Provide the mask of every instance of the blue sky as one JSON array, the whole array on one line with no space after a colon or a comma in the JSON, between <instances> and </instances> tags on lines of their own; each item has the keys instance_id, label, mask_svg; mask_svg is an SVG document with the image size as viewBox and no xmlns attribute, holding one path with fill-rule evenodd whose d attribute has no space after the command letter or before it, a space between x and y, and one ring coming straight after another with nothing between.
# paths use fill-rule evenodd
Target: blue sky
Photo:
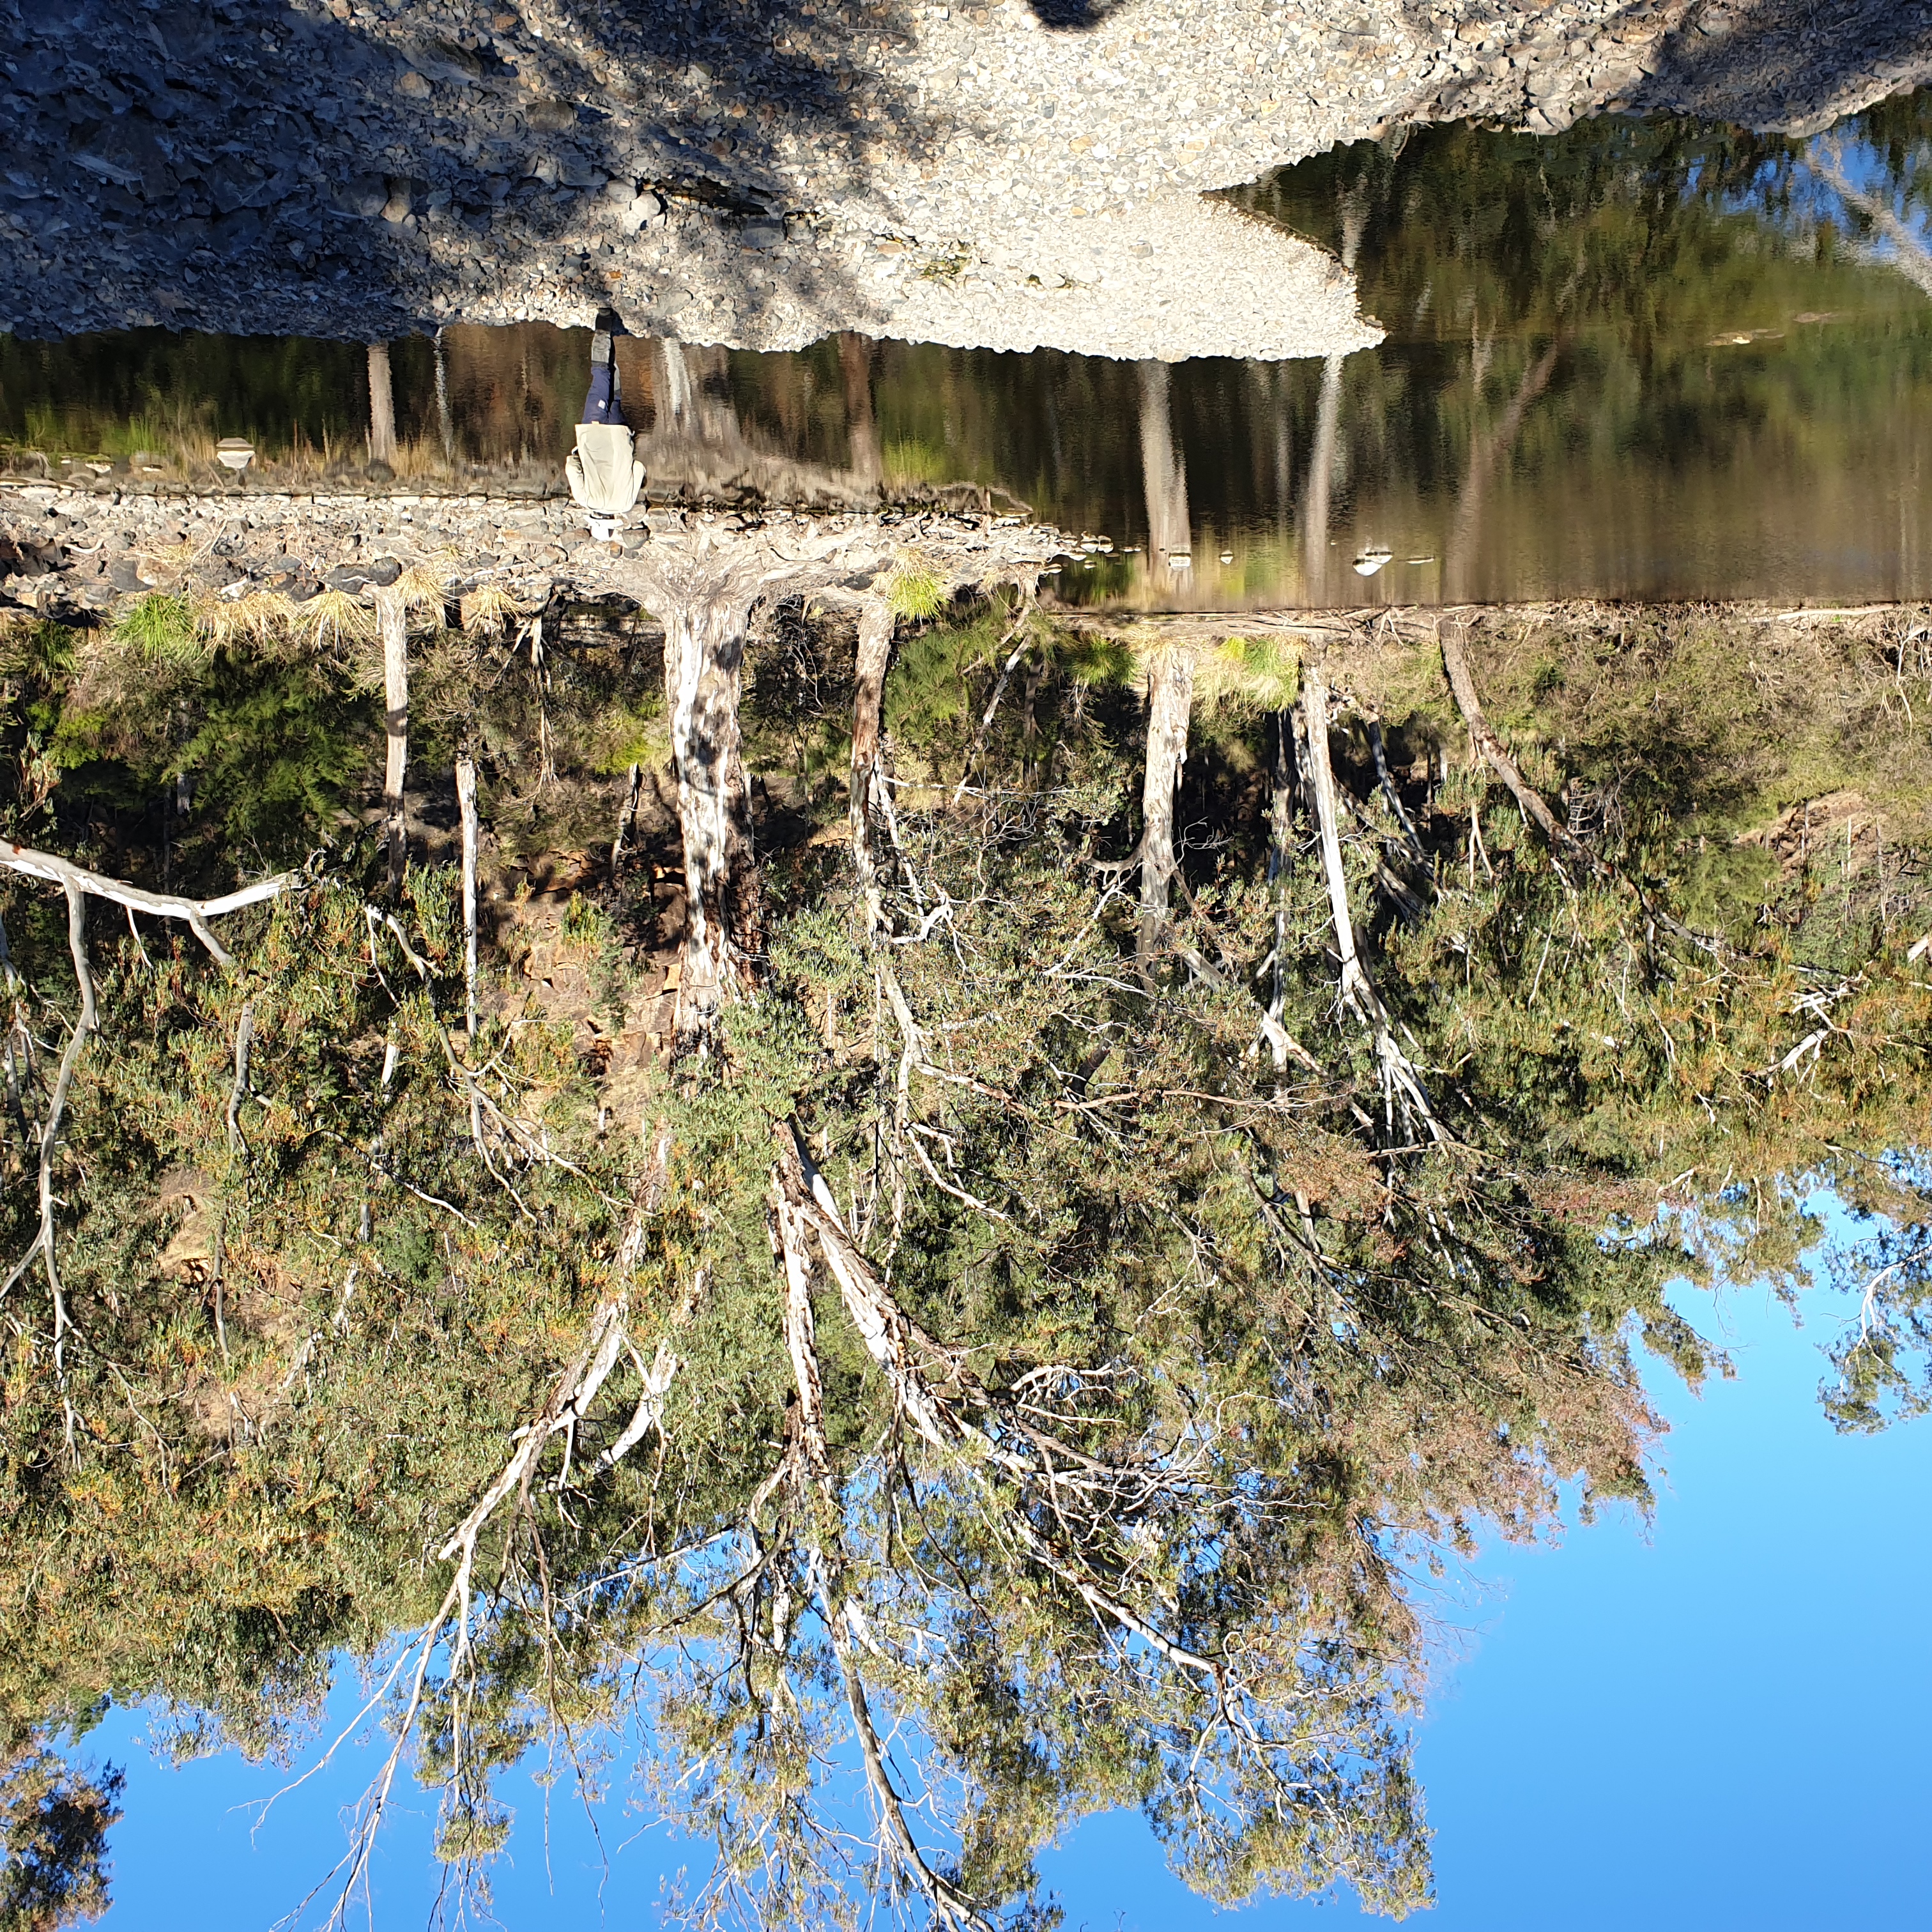
<instances>
[{"instance_id":1,"label":"blue sky","mask_svg":"<svg viewBox=\"0 0 1932 1932\"><path fill-rule=\"evenodd\" d=\"M1570 1531L1558 1549L1486 1550L1476 1567L1480 1594L1455 1612L1454 1648L1420 1736L1419 1762L1436 1834L1439 1905L1416 1922L1427 1932L1565 1932L1927 1926L1932 1922L1924 1856L1932 1807L1932 1676L1924 1666L1924 1629L1932 1591L1932 1423L1870 1438L1835 1436L1815 1402L1826 1320L1802 1333L1763 1292L1731 1290L1718 1303L1687 1293L1685 1312L1721 1332L1739 1372L1694 1399L1660 1373L1654 1388L1673 1426L1659 1454L1659 1507L1648 1532L1627 1512ZM360 1790L368 1762L350 1759L284 1802L253 1840L243 1805L282 1780L232 1757L164 1772L142 1750L140 1714L115 1714L88 1743L128 1767L127 1817L116 1834L114 1927L264 1932L325 1873L344 1843L338 1811ZM601 1821L614 1856L608 1882L580 1813L560 1798L545 1850L541 1792L524 1786L512 1856L496 1875L496 1916L508 1928L652 1926L661 1875L679 1861L660 1833L641 1837L621 1814ZM1174 1883L1136 1817L1090 1820L1046 1863L1073 1932L1234 1932L1365 1922L1352 1905L1263 1905L1218 1916ZM378 1924L412 1931L424 1924L431 1894L426 1801L410 1786L376 1868Z\"/></svg>"}]
</instances>

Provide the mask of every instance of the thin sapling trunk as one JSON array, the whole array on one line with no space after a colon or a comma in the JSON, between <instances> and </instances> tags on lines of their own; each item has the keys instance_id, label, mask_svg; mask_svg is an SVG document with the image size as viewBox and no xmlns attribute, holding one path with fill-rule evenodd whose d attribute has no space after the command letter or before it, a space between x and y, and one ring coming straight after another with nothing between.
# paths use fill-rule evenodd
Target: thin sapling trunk
<instances>
[{"instance_id":1,"label":"thin sapling trunk","mask_svg":"<svg viewBox=\"0 0 1932 1932\"><path fill-rule=\"evenodd\" d=\"M464 917L466 1031L471 1040L475 1036L477 1020L478 935L478 830L475 762L466 750L458 756L454 770L455 785L461 820L463 914Z\"/></svg>"},{"instance_id":2,"label":"thin sapling trunk","mask_svg":"<svg viewBox=\"0 0 1932 1932\"><path fill-rule=\"evenodd\" d=\"M390 588L375 592L383 662L385 691L386 766L384 798L390 884L392 891L400 890L406 859L404 789L408 748L409 707L406 609L401 592Z\"/></svg>"}]
</instances>

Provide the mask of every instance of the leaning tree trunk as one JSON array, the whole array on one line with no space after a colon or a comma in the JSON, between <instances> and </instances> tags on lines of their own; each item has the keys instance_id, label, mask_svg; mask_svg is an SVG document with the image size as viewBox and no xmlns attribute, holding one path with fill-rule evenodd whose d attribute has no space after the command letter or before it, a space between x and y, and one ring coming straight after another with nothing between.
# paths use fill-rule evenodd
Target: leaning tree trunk
<instances>
[{"instance_id":1,"label":"leaning tree trunk","mask_svg":"<svg viewBox=\"0 0 1932 1932\"><path fill-rule=\"evenodd\" d=\"M367 350L370 412L369 448L370 460L393 465L397 454L392 380L388 347L386 343L371 343Z\"/></svg>"},{"instance_id":2,"label":"leaning tree trunk","mask_svg":"<svg viewBox=\"0 0 1932 1932\"><path fill-rule=\"evenodd\" d=\"M1148 668L1150 703L1142 806L1142 884L1138 956L1144 971L1167 925L1169 886L1175 868L1174 811L1178 782L1186 760L1194 682L1194 659L1185 647L1170 649L1150 658Z\"/></svg>"},{"instance_id":3,"label":"leaning tree trunk","mask_svg":"<svg viewBox=\"0 0 1932 1932\"><path fill-rule=\"evenodd\" d=\"M400 592L392 589L375 592L383 659L386 753L384 798L391 888L400 889L406 856L404 793L408 741L408 676L406 603Z\"/></svg>"},{"instance_id":4,"label":"leaning tree trunk","mask_svg":"<svg viewBox=\"0 0 1932 1932\"><path fill-rule=\"evenodd\" d=\"M686 1046L702 1046L714 1030L720 1008L748 982L749 963L762 950L762 922L739 711L740 676L747 615L742 598L720 595L666 603L666 698L671 718L672 752L684 847L688 928L681 975L679 1036Z\"/></svg>"}]
</instances>

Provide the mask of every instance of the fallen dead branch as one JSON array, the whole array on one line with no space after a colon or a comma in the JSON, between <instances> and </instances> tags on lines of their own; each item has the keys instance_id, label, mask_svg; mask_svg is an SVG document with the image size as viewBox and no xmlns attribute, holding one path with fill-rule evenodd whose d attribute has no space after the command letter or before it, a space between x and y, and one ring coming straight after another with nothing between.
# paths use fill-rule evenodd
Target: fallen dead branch
<instances>
[{"instance_id":1,"label":"fallen dead branch","mask_svg":"<svg viewBox=\"0 0 1932 1932\"><path fill-rule=\"evenodd\" d=\"M298 874L286 872L206 901L150 892L84 868L58 856L0 839L0 866L136 910L186 922L212 957L224 967L232 966L233 958L217 940L208 922L213 919L277 897L294 884Z\"/></svg>"}]
</instances>

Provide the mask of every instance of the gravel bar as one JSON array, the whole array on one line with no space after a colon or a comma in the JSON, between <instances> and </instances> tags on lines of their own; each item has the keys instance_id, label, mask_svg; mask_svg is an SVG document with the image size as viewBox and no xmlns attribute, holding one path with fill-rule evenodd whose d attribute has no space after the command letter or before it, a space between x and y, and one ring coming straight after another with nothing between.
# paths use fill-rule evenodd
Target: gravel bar
<instances>
[{"instance_id":1,"label":"gravel bar","mask_svg":"<svg viewBox=\"0 0 1932 1932\"><path fill-rule=\"evenodd\" d=\"M1424 120L1479 115L1549 134L1594 110L1685 111L1795 133L1812 130L1932 73L1932 8L1874 0L1823 0L1800 14L1785 0L1569 0L1550 5L1271 4L1271 0L1012 0L956 6L708 0L508 7L382 0L6 0L0 7L0 325L31 338L139 326L374 340L460 322L584 323L607 301L638 332L747 349L791 349L836 329L1025 351L1041 345L1126 358L1340 353L1375 339L1337 263L1306 244L1200 198L1332 146Z\"/></svg>"}]
</instances>

